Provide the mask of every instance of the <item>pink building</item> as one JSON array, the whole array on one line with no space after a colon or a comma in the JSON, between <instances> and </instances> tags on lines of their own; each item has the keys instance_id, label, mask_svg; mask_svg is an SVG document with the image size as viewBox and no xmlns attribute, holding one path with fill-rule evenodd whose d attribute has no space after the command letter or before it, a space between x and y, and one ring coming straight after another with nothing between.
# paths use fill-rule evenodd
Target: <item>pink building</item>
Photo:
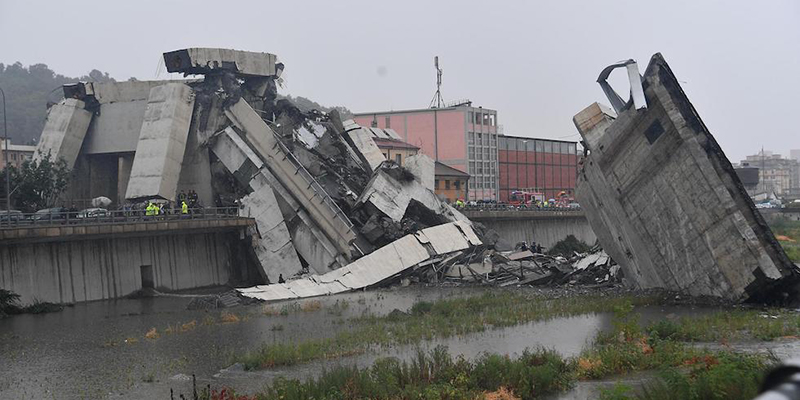
<instances>
[{"instance_id":1,"label":"pink building","mask_svg":"<svg viewBox=\"0 0 800 400\"><path fill-rule=\"evenodd\" d=\"M477 107L473 107L468 103L451 107L379 112L356 113L353 120L360 125L394 130L402 137L404 141L420 148L420 152L424 153L435 160L471 175L467 192L467 200L497 200L498 191L497 142L497 111Z\"/></svg>"}]
</instances>

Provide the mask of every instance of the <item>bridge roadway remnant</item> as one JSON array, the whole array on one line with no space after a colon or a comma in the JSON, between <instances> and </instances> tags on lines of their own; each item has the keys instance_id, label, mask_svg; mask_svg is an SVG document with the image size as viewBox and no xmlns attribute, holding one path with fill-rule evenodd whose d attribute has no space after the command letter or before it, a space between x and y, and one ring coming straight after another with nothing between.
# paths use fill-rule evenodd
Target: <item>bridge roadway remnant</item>
<instances>
[{"instance_id":1,"label":"bridge roadway remnant","mask_svg":"<svg viewBox=\"0 0 800 400\"><path fill-rule=\"evenodd\" d=\"M252 218L224 215L182 218L178 215L169 215L167 220L135 218L94 223L59 224L4 226L0 229L0 287L20 294L23 305L38 301L67 303L123 297L144 288L154 288L160 290L178 290L217 285L250 284L259 280L258 272L246 254L253 249L249 242L255 222Z\"/></svg>"},{"instance_id":2,"label":"bridge roadway remnant","mask_svg":"<svg viewBox=\"0 0 800 400\"><path fill-rule=\"evenodd\" d=\"M463 211L463 214L473 221L481 223L487 227L493 229L499 233L500 237L513 244L524 241L530 243L534 242L546 248L552 247L556 243L569 235L573 235L578 239L590 245L595 243L596 237L585 216L584 212L579 210L561 211L550 210L546 211L524 210L472 210L468 209Z\"/></svg>"}]
</instances>

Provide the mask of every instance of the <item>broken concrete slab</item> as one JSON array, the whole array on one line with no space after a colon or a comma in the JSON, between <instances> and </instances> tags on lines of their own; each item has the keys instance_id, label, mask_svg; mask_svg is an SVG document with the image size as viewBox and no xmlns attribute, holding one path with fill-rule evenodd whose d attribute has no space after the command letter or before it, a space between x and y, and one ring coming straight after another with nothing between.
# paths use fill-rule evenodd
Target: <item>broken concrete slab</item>
<instances>
[{"instance_id":1,"label":"broken concrete slab","mask_svg":"<svg viewBox=\"0 0 800 400\"><path fill-rule=\"evenodd\" d=\"M314 224L307 214L281 184L264 166L262 161L232 128L228 127L217 135L211 145L211 149L222 163L242 185L249 187L255 192L268 189L274 191L273 195L276 199L278 206L284 206L281 210L282 218L286 223L294 248L313 270L320 274L344 265L343 260L338 260L336 248ZM261 263L262 268L269 269L274 263L265 264ZM293 266L289 269L299 269ZM289 277L294 273L284 276ZM274 283L275 279L270 278Z\"/></svg>"},{"instance_id":2,"label":"broken concrete slab","mask_svg":"<svg viewBox=\"0 0 800 400\"><path fill-rule=\"evenodd\" d=\"M259 238L254 249L258 259L262 276L267 278L267 282L278 282L280 276L289 277L302 272L302 266L283 218L272 188L265 185L241 199L243 214L255 219L258 229Z\"/></svg>"},{"instance_id":3,"label":"broken concrete slab","mask_svg":"<svg viewBox=\"0 0 800 400\"><path fill-rule=\"evenodd\" d=\"M189 86L179 83L169 83L151 88L137 146L126 194L127 199L161 198L174 201L184 155L194 104L193 90Z\"/></svg>"},{"instance_id":4,"label":"broken concrete slab","mask_svg":"<svg viewBox=\"0 0 800 400\"><path fill-rule=\"evenodd\" d=\"M652 58L642 79L646 107L633 107L629 100L616 118L607 110L594 104L576 116L574 122L584 139L587 155L583 159L576 190L576 196L601 244L611 257L620 264L627 279L640 288L660 287L692 294L722 297L734 301L796 298L798 270L788 259L746 193L727 158L692 106L663 57L657 53Z\"/></svg>"},{"instance_id":5,"label":"broken concrete slab","mask_svg":"<svg viewBox=\"0 0 800 400\"><path fill-rule=\"evenodd\" d=\"M282 284L265 285L248 288L237 289L243 296L267 301L318 296L370 287L395 276L433 257L446 254L440 253L433 247L428 250L419 237L438 238L437 233L446 231L455 235L446 240L450 243L445 247L439 247L440 250L465 249L482 243L474 244L477 237L468 224L451 223L421 230L418 235L408 235L376 250L346 266L323 275L316 275Z\"/></svg>"},{"instance_id":6,"label":"broken concrete slab","mask_svg":"<svg viewBox=\"0 0 800 400\"><path fill-rule=\"evenodd\" d=\"M250 106L241 98L226 110L229 119L245 134L243 138L251 145L254 152L259 155L273 174L297 201L308 213L331 240L345 259L350 259L351 255L350 244L355 240L356 235L348 218L300 163L296 161L285 147L276 137L274 133Z\"/></svg>"},{"instance_id":7,"label":"broken concrete slab","mask_svg":"<svg viewBox=\"0 0 800 400\"><path fill-rule=\"evenodd\" d=\"M253 52L229 49L215 48L188 48L164 53L164 60L168 72L178 72L188 74L205 74L220 70L226 70L245 77L258 77L279 76L283 66L277 63L277 56L269 53Z\"/></svg>"},{"instance_id":8,"label":"broken concrete slab","mask_svg":"<svg viewBox=\"0 0 800 400\"><path fill-rule=\"evenodd\" d=\"M414 176L416 180L420 182L422 186L432 191L434 190L435 180L435 164L434 160L424 154L420 153L418 154L406 157L404 163L404 167L410 171Z\"/></svg>"},{"instance_id":9,"label":"broken concrete slab","mask_svg":"<svg viewBox=\"0 0 800 400\"><path fill-rule=\"evenodd\" d=\"M33 157L34 160L40 160L48 154L55 160L64 159L70 169L74 166L92 118L92 112L85 110L85 102L69 98L62 101L50 108L44 128L38 145Z\"/></svg>"},{"instance_id":10,"label":"broken concrete slab","mask_svg":"<svg viewBox=\"0 0 800 400\"><path fill-rule=\"evenodd\" d=\"M401 221L412 200L416 201L432 212L448 221L463 221L469 223L469 219L452 207L440 200L433 191L426 188L419 182L414 179L402 182L394 178L384 169L380 169L374 173L372 178L356 203L360 205L368 204L380 211L397 223Z\"/></svg>"},{"instance_id":11,"label":"broken concrete slab","mask_svg":"<svg viewBox=\"0 0 800 400\"><path fill-rule=\"evenodd\" d=\"M372 135L368 128L360 128L347 131L346 133L355 149L359 152L363 162L368 165L371 171L374 171L379 168L382 163L387 160L372 138Z\"/></svg>"}]
</instances>

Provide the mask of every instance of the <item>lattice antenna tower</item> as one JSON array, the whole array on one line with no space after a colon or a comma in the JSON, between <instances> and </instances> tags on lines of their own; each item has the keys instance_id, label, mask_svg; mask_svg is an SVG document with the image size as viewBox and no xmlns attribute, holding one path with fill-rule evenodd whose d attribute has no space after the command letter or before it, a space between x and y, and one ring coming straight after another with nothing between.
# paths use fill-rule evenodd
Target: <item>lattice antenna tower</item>
<instances>
[{"instance_id":1,"label":"lattice antenna tower","mask_svg":"<svg viewBox=\"0 0 800 400\"><path fill-rule=\"evenodd\" d=\"M441 92L442 77L443 71L439 66L438 56L434 56L434 62L435 68L437 72L437 89L431 102L428 108L440 108L444 105L444 101Z\"/></svg>"}]
</instances>

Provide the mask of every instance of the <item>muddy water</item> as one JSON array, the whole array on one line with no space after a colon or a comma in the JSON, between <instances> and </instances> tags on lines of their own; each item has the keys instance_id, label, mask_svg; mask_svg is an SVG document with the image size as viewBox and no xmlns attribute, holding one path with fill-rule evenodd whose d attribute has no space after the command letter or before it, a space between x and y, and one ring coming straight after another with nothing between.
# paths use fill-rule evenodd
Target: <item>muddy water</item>
<instances>
[{"instance_id":1,"label":"muddy water","mask_svg":"<svg viewBox=\"0 0 800 400\"><path fill-rule=\"evenodd\" d=\"M229 309L240 319L236 323L222 311L187 311L188 297L167 297L114 300L79 304L54 314L17 316L0 321L0 399L73 398L169 398L169 389L190 394L189 375L196 374L200 385L228 385L247 392L257 390L277 377L304 379L336 364L368 366L378 357L386 355L409 359L418 346L402 346L353 357L257 372L244 372L232 365L232 353L254 349L264 342L285 342L330 336L347 327L347 318L368 313L382 315L396 309L407 310L417 301L479 294L482 289L416 287L391 290L351 293L317 299L323 307L315 312L295 309L310 300L272 304L266 311L262 305ZM576 355L597 332L611 328L611 315L593 314L522 325L505 329L423 343L419 347L428 349L440 344L447 346L452 354L473 358L484 352L518 355L526 348L541 346L555 349L566 356ZM641 308L642 322L662 318L669 314L684 315L703 312L707 309L673 308ZM147 338L146 333L156 327L157 338ZM279 313L283 307L294 308L287 316Z\"/></svg>"}]
</instances>

